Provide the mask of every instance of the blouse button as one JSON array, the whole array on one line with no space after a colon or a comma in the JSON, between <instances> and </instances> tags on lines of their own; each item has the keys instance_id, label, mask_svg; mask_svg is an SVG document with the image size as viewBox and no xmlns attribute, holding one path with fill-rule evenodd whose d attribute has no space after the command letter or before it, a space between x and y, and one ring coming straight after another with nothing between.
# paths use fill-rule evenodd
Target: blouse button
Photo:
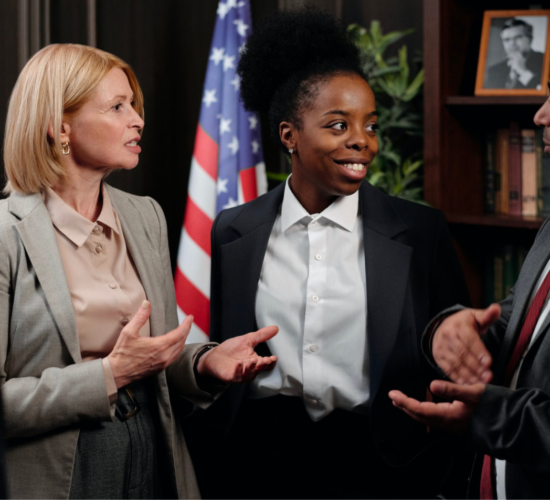
<instances>
[{"instance_id":1,"label":"blouse button","mask_svg":"<svg viewBox=\"0 0 550 500\"><path fill-rule=\"evenodd\" d=\"M95 251L96 253L100 253L102 249L102 245L101 244L97 244L95 247Z\"/></svg>"},{"instance_id":2,"label":"blouse button","mask_svg":"<svg viewBox=\"0 0 550 500\"><path fill-rule=\"evenodd\" d=\"M315 295L312 297L312 299L314 302L318 302L319 301L319 297Z\"/></svg>"},{"instance_id":3,"label":"blouse button","mask_svg":"<svg viewBox=\"0 0 550 500\"><path fill-rule=\"evenodd\" d=\"M125 326L126 325L129 323L129 319L127 318L125 318L121 320L121 324Z\"/></svg>"},{"instance_id":4,"label":"blouse button","mask_svg":"<svg viewBox=\"0 0 550 500\"><path fill-rule=\"evenodd\" d=\"M111 289L115 289L117 288L117 284L115 283L110 283L109 286Z\"/></svg>"},{"instance_id":5,"label":"blouse button","mask_svg":"<svg viewBox=\"0 0 550 500\"><path fill-rule=\"evenodd\" d=\"M97 234L101 234L103 231L103 227L100 225L96 225L93 229L93 233L97 235Z\"/></svg>"}]
</instances>

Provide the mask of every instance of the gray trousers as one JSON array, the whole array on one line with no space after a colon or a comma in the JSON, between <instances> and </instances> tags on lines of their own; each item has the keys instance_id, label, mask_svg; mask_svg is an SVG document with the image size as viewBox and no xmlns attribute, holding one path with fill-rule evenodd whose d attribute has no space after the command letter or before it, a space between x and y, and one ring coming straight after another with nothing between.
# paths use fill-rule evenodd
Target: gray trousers
<instances>
[{"instance_id":1,"label":"gray trousers","mask_svg":"<svg viewBox=\"0 0 550 500\"><path fill-rule=\"evenodd\" d=\"M85 498L117 498L121 499L160 498L176 498L174 485L168 470L162 432L159 424L156 395L152 379L133 383L129 387L133 395L134 403L125 389L118 390L117 415L113 422L90 422L82 425L77 447L70 494L70 499ZM122 416L132 411L137 405L139 412L126 420Z\"/></svg>"}]
</instances>

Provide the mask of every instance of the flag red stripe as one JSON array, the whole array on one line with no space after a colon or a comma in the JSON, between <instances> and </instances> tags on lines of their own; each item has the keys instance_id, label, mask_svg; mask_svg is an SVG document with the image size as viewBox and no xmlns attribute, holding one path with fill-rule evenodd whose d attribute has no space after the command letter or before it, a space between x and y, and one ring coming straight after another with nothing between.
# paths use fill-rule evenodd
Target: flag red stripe
<instances>
[{"instance_id":1,"label":"flag red stripe","mask_svg":"<svg viewBox=\"0 0 550 500\"><path fill-rule=\"evenodd\" d=\"M246 202L250 201L254 199L258 196L257 191L256 168L252 167L245 170L240 171L239 175L240 175L241 182L244 200Z\"/></svg>"},{"instance_id":2,"label":"flag red stripe","mask_svg":"<svg viewBox=\"0 0 550 500\"><path fill-rule=\"evenodd\" d=\"M197 132L195 138L194 155L197 161L206 172L215 180L217 179L218 146L214 140L212 140L199 124L197 128Z\"/></svg>"},{"instance_id":3,"label":"flag red stripe","mask_svg":"<svg viewBox=\"0 0 550 500\"><path fill-rule=\"evenodd\" d=\"M186 277L179 268L176 268L175 281L176 296L179 308L183 310L186 315L192 314L194 317L194 321L199 328L208 335L209 333L209 315L210 303L209 299L200 292Z\"/></svg>"},{"instance_id":4,"label":"flag red stripe","mask_svg":"<svg viewBox=\"0 0 550 500\"><path fill-rule=\"evenodd\" d=\"M210 256L211 254L211 243L210 234L213 222L193 201L191 197L188 195L185 213L184 226L187 233L194 241L198 245Z\"/></svg>"}]
</instances>

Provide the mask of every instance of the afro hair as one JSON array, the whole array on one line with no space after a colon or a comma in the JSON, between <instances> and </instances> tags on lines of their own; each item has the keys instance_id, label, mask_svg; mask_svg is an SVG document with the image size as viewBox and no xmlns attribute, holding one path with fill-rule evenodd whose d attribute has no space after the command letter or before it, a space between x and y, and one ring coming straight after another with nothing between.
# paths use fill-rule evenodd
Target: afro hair
<instances>
[{"instance_id":1,"label":"afro hair","mask_svg":"<svg viewBox=\"0 0 550 500\"><path fill-rule=\"evenodd\" d=\"M335 18L328 14L313 8L307 8L293 11L281 11L272 16L249 37L241 56L237 71L241 79L241 97L246 108L251 111L268 112L270 129L273 140L286 151L279 138L279 124L283 121L288 121L301 128L300 114L311 104L318 93L320 84L338 74L354 73L364 78L358 49Z\"/></svg>"}]
</instances>

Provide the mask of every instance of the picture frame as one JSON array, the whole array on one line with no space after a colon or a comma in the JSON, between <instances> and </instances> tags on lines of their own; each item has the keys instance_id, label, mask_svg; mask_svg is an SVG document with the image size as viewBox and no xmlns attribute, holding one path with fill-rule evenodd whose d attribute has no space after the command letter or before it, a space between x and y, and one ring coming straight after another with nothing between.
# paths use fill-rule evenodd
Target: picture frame
<instances>
[{"instance_id":1,"label":"picture frame","mask_svg":"<svg viewBox=\"0 0 550 500\"><path fill-rule=\"evenodd\" d=\"M475 88L475 96L546 96L550 65L550 10L531 9L529 10L511 10L485 11L484 15Z\"/></svg>"}]
</instances>

